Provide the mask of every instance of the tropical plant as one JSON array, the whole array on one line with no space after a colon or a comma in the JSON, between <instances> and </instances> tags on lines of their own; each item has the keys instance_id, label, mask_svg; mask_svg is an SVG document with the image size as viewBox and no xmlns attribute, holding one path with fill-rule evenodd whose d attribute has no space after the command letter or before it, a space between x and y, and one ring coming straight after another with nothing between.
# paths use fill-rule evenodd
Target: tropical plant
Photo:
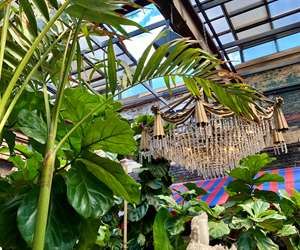
<instances>
[{"instance_id":1,"label":"tropical plant","mask_svg":"<svg viewBox=\"0 0 300 250\"><path fill-rule=\"evenodd\" d=\"M172 183L169 173L169 163L161 159L153 160L152 158L151 162L145 161L142 166L133 172L141 185L141 199L138 204L128 204L128 219L127 223L128 229L128 249L153 249L153 228L154 222L157 212L160 208L160 202L159 195L170 195L172 191L168 188ZM111 209L102 217L97 239L93 244L95 249L121 249L123 239L121 230L124 226L123 224L124 220L123 218L124 204L121 199L116 199Z\"/></svg>"},{"instance_id":2,"label":"tropical plant","mask_svg":"<svg viewBox=\"0 0 300 250\"><path fill-rule=\"evenodd\" d=\"M235 178L227 187L229 198L224 205L211 208L204 202L199 199L199 195L204 195L205 191L193 183L185 183L187 190L179 193L185 202L181 205L177 204L174 199L168 196L160 196L162 206L158 212L155 220L154 233L156 249L176 249L177 245L173 241L174 234L183 243L185 238L183 233L189 226L191 219L202 212L207 212L209 219L209 232L211 245L220 244L230 247L233 243L237 245L238 249L296 249L300 249L299 218L299 192L294 191L294 195L290 196L284 191L280 191L280 194L270 191L265 191L258 189L259 185L268 182L274 182L283 181L282 177L274 174L265 173L260 176L259 171L273 160L266 154L258 154L241 160L240 166L229 172L229 176Z\"/></svg>"},{"instance_id":3,"label":"tropical plant","mask_svg":"<svg viewBox=\"0 0 300 250\"><path fill-rule=\"evenodd\" d=\"M184 38L167 43L151 53L152 43L148 46L134 69L130 69L127 65L116 58L113 48L112 37L127 37L123 25L134 25L141 28L138 24L119 15L116 10L127 4L134 5L132 0L105 0L101 1L87 0L67 0L63 1L49 0L16 1L2 0L0 4L2 14L0 53L0 75L1 79L0 100L0 134L10 148L11 160L20 171L7 179L3 185L13 189L14 197L7 192L3 191L2 213L9 213L10 216L3 215L6 219L4 225L14 226L13 230L17 230L13 222L17 218L19 231L22 237L16 232L16 236L24 246L24 241L35 250L44 249L44 244L48 250L60 244L66 249L70 249L75 245L80 219L100 217L112 205L112 192L132 202L138 202L138 185L126 176L119 163L97 155L94 151L99 150L125 155L134 151L134 143L129 125L116 112L120 106L113 101L115 96L136 84L160 77L164 77L167 87L177 76L181 77L193 95L201 95L201 88L209 98L215 99L239 114L249 116L252 112L248 104L258 98L256 92L247 85L229 82L234 76L223 71L221 73L214 70L222 62L201 50L190 46L195 42ZM90 35L110 36L106 52L106 61L101 59L93 66L95 70L102 71L107 83L107 92L105 96L99 96L81 76L81 69L83 62L79 39L85 39L90 46ZM15 129L28 136L31 149L21 150L15 146ZM13 248L19 248L18 241L13 239L1 243ZM57 89L53 100L49 95L47 89L50 85ZM73 64L78 72L76 79L69 76ZM59 236L54 236L55 227L66 228ZM104 28L103 24L112 26L118 32L110 32ZM121 78L117 76L117 67L122 67L124 73ZM64 205L69 203L63 213L56 205ZM79 196L86 194L86 202L79 202ZM64 219L69 214L75 214L72 220ZM75 82L79 85L74 89L70 86ZM84 221L80 225L84 227L90 225ZM96 211L94 204L103 208ZM97 198L89 196L90 190ZM63 193L67 190L67 200ZM67 235L67 228L72 232ZM16 151L22 156L14 155Z\"/></svg>"}]
</instances>

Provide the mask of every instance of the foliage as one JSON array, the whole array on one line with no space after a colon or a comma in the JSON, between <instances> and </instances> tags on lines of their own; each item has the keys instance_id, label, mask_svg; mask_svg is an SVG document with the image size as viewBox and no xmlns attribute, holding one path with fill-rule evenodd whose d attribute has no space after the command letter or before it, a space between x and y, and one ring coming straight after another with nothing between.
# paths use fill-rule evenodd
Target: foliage
<instances>
[{"instance_id":1,"label":"foliage","mask_svg":"<svg viewBox=\"0 0 300 250\"><path fill-rule=\"evenodd\" d=\"M126 174L119 162L97 156L94 152L95 148L116 153L122 152L129 153L135 150L135 142L132 138L132 134L129 124L120 118L114 110L115 103L110 102L111 108L90 118L88 124L82 126L80 130L63 145L56 158L56 166L47 229L45 249L61 248L66 249L73 249L80 236L80 227L94 219L99 219L110 210L113 205L113 193L132 202L139 202L139 185L130 177ZM45 138L40 132L41 124L45 123L42 116L38 116L36 112L30 112L25 109L19 115L17 120L16 129L21 129L18 124L22 124L22 132L31 138L30 145L32 149L19 145L13 149L18 154L7 159L19 169L0 183L7 186L7 190L1 188L1 203L3 207L0 212L0 216L6 216L7 220L1 220L1 228L12 228L11 236L0 240L0 245L18 249L21 245L13 247L11 243L15 244L19 241L9 241L10 237L18 237L22 235L28 246L32 246L34 229L37 212L38 190L37 186L39 171L43 158L39 152L40 146L47 143L40 138ZM122 135L127 147L122 148L118 135L107 120L114 119L114 124L123 130L128 132ZM76 95L76 93L84 93L87 102L95 97L85 87L69 90L70 95ZM104 136L91 129L90 124L97 122L106 134ZM66 118L70 118L65 108L60 123L65 124ZM98 102L91 102L89 107L81 106L82 112L86 112L86 109L90 108ZM59 126L58 135L63 134L67 126ZM25 111L30 118L30 122L23 122ZM8 211L12 211L11 216L7 217ZM21 239L20 244L25 244Z\"/></svg>"},{"instance_id":2,"label":"foliage","mask_svg":"<svg viewBox=\"0 0 300 250\"><path fill-rule=\"evenodd\" d=\"M229 246L233 244L237 245L238 249L288 249L300 249L299 204L299 192L295 191L293 195L289 196L286 192L281 190L279 195L271 191L263 191L256 188L263 183L283 180L280 176L267 173L259 175L259 171L273 160L266 154L258 154L241 160L240 165L228 174L235 179L227 186L229 198L223 206L216 206L212 208L198 198L206 192L192 183L185 183L187 190L179 193L185 201L182 205L177 204L170 196L159 196L164 207L173 211L168 216L164 214L164 219L160 224L162 229L166 220L171 222L167 235L172 243L172 235L176 234L181 240L184 238L182 234L193 217L204 211L209 215L209 231L211 244L221 244ZM157 239L159 244L167 244L169 247L168 241L161 239L162 235ZM169 216L176 218L174 221L168 219ZM157 221L161 220L160 219L159 213ZM169 230L173 226L173 230Z\"/></svg>"},{"instance_id":3,"label":"foliage","mask_svg":"<svg viewBox=\"0 0 300 250\"><path fill-rule=\"evenodd\" d=\"M140 25L120 15L117 10L124 5L136 5L132 0L105 0L101 1L89 0L22 0L18 1L1 1L0 8L2 14L0 52L0 129L1 141L7 142L8 148L2 145L1 150L8 150L11 156L8 160L19 170L2 181L12 190L2 192L0 217L6 218L1 221L1 231L6 228L13 233L8 237L0 237L0 245L14 249L25 249L32 246L34 250L59 248L72 249L77 243L80 250L91 243L81 235L88 231L96 230L101 234L93 220L100 217L113 206L112 193L138 205L142 202L153 200L153 194L140 198L139 185L127 175L118 161L98 156L97 152L117 154L119 158L135 152L136 146L130 125L117 113L121 105L113 101L118 94L135 85L159 77L163 77L167 86L177 77L181 77L192 95L201 95L201 88L209 98L216 100L228 107L238 114L250 117L252 112L248 104L257 99L258 95L251 87L238 83L230 83L234 75L213 70L222 62L198 48L192 48L194 42L184 38L164 44L152 54L153 43L148 46L134 69L117 59L113 49L113 39L126 39L127 33L123 26L132 25L142 29ZM81 41L85 41L94 54L91 36L110 36L104 58L97 58L88 79L82 77L81 71L84 60L81 51ZM101 96L92 89L89 81L95 73L101 72L107 87L105 95ZM18 147L15 142L15 130L24 133L29 139L27 148ZM156 180L150 180L145 189L154 193L163 188L162 183ZM121 67L124 72L120 78L116 70ZM49 96L48 87L55 91L55 96ZM74 215L74 220L68 220L66 215ZM101 237L94 232L90 239ZM143 242L143 236L139 234L138 242ZM60 205L66 205L65 211L60 210ZM166 35L167 31L159 35L157 39ZM79 73L75 76L70 73L75 70ZM106 25L112 27L113 31L106 29ZM71 233L66 235L67 227Z\"/></svg>"},{"instance_id":4,"label":"foliage","mask_svg":"<svg viewBox=\"0 0 300 250\"><path fill-rule=\"evenodd\" d=\"M172 182L168 172L169 172L169 164L164 160L153 160L152 158L151 162L144 161L142 167L136 170L135 173L141 185L141 200L137 205L131 204L128 205L128 249L146 249L153 248L154 244L154 229L160 227L160 222L155 223L156 217L160 210L160 202L159 195L170 195L169 187ZM115 202L115 204L107 214L103 217L101 226L106 228L109 232L101 241L99 237L98 245L100 244L105 249L114 249L111 245L120 245L122 241L121 234L118 234L119 228L123 228L123 216L120 216L119 212L123 210L123 202Z\"/></svg>"}]
</instances>

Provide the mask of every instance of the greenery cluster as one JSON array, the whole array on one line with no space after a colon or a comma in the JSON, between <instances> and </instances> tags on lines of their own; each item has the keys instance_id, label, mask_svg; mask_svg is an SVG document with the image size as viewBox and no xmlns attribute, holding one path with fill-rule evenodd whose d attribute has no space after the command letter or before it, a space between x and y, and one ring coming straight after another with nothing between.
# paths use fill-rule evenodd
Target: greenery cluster
<instances>
[{"instance_id":1,"label":"greenery cluster","mask_svg":"<svg viewBox=\"0 0 300 250\"><path fill-rule=\"evenodd\" d=\"M151 186L141 186L126 174L118 160L127 155L134 154L136 146L132 130L128 122L119 115L120 104L113 101L116 96L135 85L153 79L163 77L169 89L177 77L181 77L190 93L198 97L203 91L207 97L224 105L240 115L250 118L253 112L249 105L260 97L250 86L239 83L232 83L230 74L222 73L225 79L221 79L215 68L222 64L220 60L193 46L195 42L185 38L175 40L162 45L152 53L153 42L147 47L135 67L130 67L116 57L113 43L114 39L124 40L128 35L124 27L130 25L143 29L140 25L120 15L118 10L127 5L138 7L131 0L18 0L0 0L1 31L0 52L0 122L1 152L9 154L8 161L19 170L0 181L0 244L3 249L90 249L96 241L100 242L98 232L102 227L102 218L124 199L132 204L132 209L146 210L151 208L150 197L143 195L144 188L150 192L146 187L156 190L159 184L154 180ZM96 37L109 37L102 58L95 58L87 77L81 73L86 62L83 54L82 41L86 43L93 54L96 49L91 41ZM161 210L153 221L153 245L158 249L166 249L160 247L160 220L165 218L166 210ZM105 80L105 92L102 96L94 90L90 83L96 73ZM16 143L16 131L21 132L30 138L26 146ZM56 91L51 96L48 91L49 86ZM150 236L150 232L143 231L144 238ZM167 31L159 35L157 39L166 35ZM143 242L143 236L138 236L139 242ZM118 75L118 69L123 73ZM75 70L77 74L71 74Z\"/></svg>"},{"instance_id":2,"label":"greenery cluster","mask_svg":"<svg viewBox=\"0 0 300 250\"><path fill-rule=\"evenodd\" d=\"M193 216L197 215L203 211L207 213L209 217L209 230L211 245L220 244L230 247L233 243L240 249L254 250L255 249L263 250L278 249L300 249L300 193L295 190L291 197L283 189L278 193L258 189L258 186L267 182L283 182L284 180L281 176L269 173L265 173L259 176L258 172L273 160L266 154L257 154L259 155L250 156L242 160L239 166L228 174L235 179L225 188L230 197L225 204L211 208L204 202L199 199L199 195L206 194L205 190L198 187L193 183L186 183L187 191L180 194L186 201L184 205L178 205L173 199L168 196L159 196L164 202L164 207L157 213L157 220L161 220L159 224L167 223L175 217L166 212L170 209L175 213L177 233L183 232ZM163 234L165 239L161 241L158 249L177 249L177 247L167 240L172 235L173 231L164 231L162 225L160 229L160 234Z\"/></svg>"}]
</instances>

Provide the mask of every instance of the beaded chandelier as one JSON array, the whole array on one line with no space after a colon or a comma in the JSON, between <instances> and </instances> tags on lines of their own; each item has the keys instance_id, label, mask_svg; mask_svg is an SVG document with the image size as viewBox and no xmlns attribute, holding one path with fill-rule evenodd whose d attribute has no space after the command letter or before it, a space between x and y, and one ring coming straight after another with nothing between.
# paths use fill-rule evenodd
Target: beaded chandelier
<instances>
[{"instance_id":1,"label":"beaded chandelier","mask_svg":"<svg viewBox=\"0 0 300 250\"><path fill-rule=\"evenodd\" d=\"M284 100L278 96L275 101L267 99L263 100L264 105L259 106L253 104L249 104L253 112L251 119L246 119L238 116L227 108L222 105L215 103L210 103L197 97L187 94L169 105L160 109L157 107L151 107L154 114L154 126L151 128L147 127L143 127L140 146L140 158L163 158L180 165L192 171L197 171L199 175L205 178L211 178L224 176L228 170L233 169L242 158L256 153L272 145L276 154L287 153L287 147L282 133L287 130L288 126L282 111L281 106ZM166 130L165 124L171 124Z\"/></svg>"}]
</instances>

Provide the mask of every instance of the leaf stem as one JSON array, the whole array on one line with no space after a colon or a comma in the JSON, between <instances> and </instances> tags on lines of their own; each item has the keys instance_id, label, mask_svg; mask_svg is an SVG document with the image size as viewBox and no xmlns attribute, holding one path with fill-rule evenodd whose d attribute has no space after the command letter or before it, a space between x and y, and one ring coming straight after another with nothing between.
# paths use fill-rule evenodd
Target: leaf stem
<instances>
[{"instance_id":1,"label":"leaf stem","mask_svg":"<svg viewBox=\"0 0 300 250\"><path fill-rule=\"evenodd\" d=\"M5 9L5 13L2 30L1 35L0 59L0 78L1 80L2 73L2 69L4 57L6 41L7 37L7 33L9 22L10 11L11 3L9 2L6 7Z\"/></svg>"},{"instance_id":2,"label":"leaf stem","mask_svg":"<svg viewBox=\"0 0 300 250\"><path fill-rule=\"evenodd\" d=\"M47 143L47 147L44 162L42 169L42 173L40 185L40 190L37 211L37 216L35 228L33 246L32 250L40 250L44 249L46 232L50 200L52 182L56 157L55 142L57 131L59 112L63 97L64 93L65 86L68 79L68 73L71 67L72 60L76 46L77 37L79 30L81 21L79 21L76 26L72 39L72 43L70 49L68 47L71 40L71 34L69 37L66 46L64 56L64 61L66 64L62 71L61 79L58 89L57 97L53 108L50 126Z\"/></svg>"}]
</instances>

